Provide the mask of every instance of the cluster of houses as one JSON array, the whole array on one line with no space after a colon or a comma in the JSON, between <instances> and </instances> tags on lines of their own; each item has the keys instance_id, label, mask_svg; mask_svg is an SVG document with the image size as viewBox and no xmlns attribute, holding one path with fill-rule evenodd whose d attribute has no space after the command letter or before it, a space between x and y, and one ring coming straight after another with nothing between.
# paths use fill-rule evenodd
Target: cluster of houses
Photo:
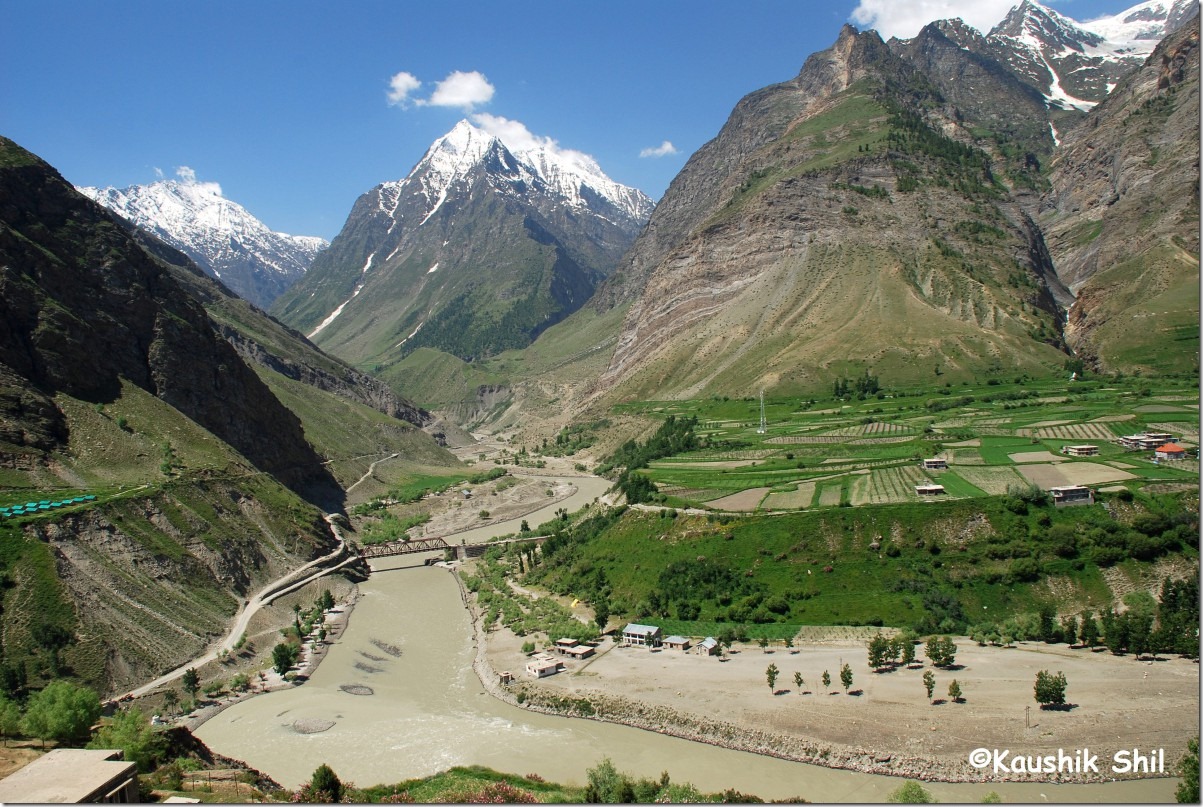
<instances>
[{"instance_id":1,"label":"cluster of houses","mask_svg":"<svg viewBox=\"0 0 1203 807\"><path fill-rule=\"evenodd\" d=\"M694 647L689 638L676 635L663 637L660 627L631 623L622 630L622 644L629 646L639 646L651 648L664 647L668 649L683 652L688 651L692 648L697 653L704 655L719 655L721 650L718 640L713 637L706 637Z\"/></svg>"},{"instance_id":2,"label":"cluster of houses","mask_svg":"<svg viewBox=\"0 0 1203 807\"><path fill-rule=\"evenodd\" d=\"M1128 450L1154 451L1154 459L1173 461L1186 459L1188 452L1174 442L1174 435L1164 432L1149 432L1119 437L1119 443ZM1093 491L1081 485L1050 488L1054 503L1058 506L1094 503ZM1061 454L1077 458L1098 456L1100 452L1098 444L1062 445ZM942 484L928 483L915 485L915 494L921 497L944 495L946 491ZM925 471L939 471L948 469L948 459L938 457L921 460L920 465Z\"/></svg>"},{"instance_id":3,"label":"cluster of houses","mask_svg":"<svg viewBox=\"0 0 1203 807\"><path fill-rule=\"evenodd\" d=\"M716 656L721 655L721 645L715 637L707 637L695 645L688 637L673 635L664 637L660 627L631 623L622 629L620 642L625 646L645 647L649 649L666 648L684 653L691 650L699 655ZM565 659L582 660L592 657L596 652L595 647L572 638L560 638L547 651L531 655L525 667L527 674L538 679L566 671ZM499 674L501 683L508 684L513 681L513 673L503 672Z\"/></svg>"}]
</instances>

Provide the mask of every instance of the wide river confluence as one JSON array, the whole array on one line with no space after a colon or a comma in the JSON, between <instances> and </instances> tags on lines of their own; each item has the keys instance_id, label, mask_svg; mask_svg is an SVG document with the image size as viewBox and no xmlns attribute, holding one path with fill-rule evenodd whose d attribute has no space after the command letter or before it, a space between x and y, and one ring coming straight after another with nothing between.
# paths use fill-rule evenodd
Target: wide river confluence
<instances>
[{"instance_id":1,"label":"wide river confluence","mask_svg":"<svg viewBox=\"0 0 1203 807\"><path fill-rule=\"evenodd\" d=\"M423 554L374 561L375 574L360 586L361 595L347 629L306 684L238 702L201 726L196 733L213 751L245 761L289 787L300 786L322 762L330 765L343 780L366 786L424 776L458 765L477 764L512 773L534 773L553 781L584 783L586 770L608 756L620 770L652 778L667 770L675 781L688 781L708 792L732 788L773 800L799 796L812 801L883 801L903 780L786 761L706 745L620 725L532 713L488 696L471 668L475 650L471 621L452 577L445 569L423 566ZM1007 802L1174 802L1174 780L1160 779L1094 785L998 784L924 784L941 801L974 802L993 789ZM524 517L534 525L552 517L559 506L572 510L590 502L610 485L605 479L565 478L579 487L575 496ZM460 534L470 542L515 531L521 518ZM296 730L329 724L330 728L313 734Z\"/></svg>"}]
</instances>

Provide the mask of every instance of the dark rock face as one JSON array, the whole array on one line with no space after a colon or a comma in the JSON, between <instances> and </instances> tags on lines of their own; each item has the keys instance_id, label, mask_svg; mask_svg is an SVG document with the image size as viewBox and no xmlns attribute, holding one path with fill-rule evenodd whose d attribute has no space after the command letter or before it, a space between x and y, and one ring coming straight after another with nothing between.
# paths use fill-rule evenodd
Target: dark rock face
<instances>
[{"instance_id":1,"label":"dark rock face","mask_svg":"<svg viewBox=\"0 0 1203 807\"><path fill-rule=\"evenodd\" d=\"M142 249L108 213L73 189L57 172L10 141L0 139L0 363L44 396L60 391L88 401L112 401L123 378L164 400L238 450L251 462L295 489L308 489L316 495L331 495L336 487L303 435L298 419L282 406L228 344L215 335L203 308L184 293L165 268ZM37 445L64 437L56 429L35 424L28 430Z\"/></svg>"}]
</instances>

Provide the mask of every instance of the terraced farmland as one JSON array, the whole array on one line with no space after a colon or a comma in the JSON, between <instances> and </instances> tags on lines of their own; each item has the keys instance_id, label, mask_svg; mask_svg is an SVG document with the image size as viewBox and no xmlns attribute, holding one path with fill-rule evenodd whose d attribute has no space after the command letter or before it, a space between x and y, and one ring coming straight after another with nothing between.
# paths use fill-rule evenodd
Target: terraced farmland
<instances>
[{"instance_id":1,"label":"terraced farmland","mask_svg":"<svg viewBox=\"0 0 1203 807\"><path fill-rule=\"evenodd\" d=\"M1143 431L1168 431L1189 451L1198 447L1198 411L1177 401L1194 401L1195 385L1188 379L1166 382L1162 395L1151 395L1140 378L1077 384L1066 394L1062 383L1006 383L900 392L862 401L839 401L809 410L815 401L767 400L768 434L757 434L759 407L756 399L687 401L668 404L624 404L618 409L659 418L671 413L680 417L694 416L707 427L701 448L651 463L646 472L671 506L704 506L718 511L783 510L844 506L865 507L920 501L913 488L929 480L944 485L948 498L999 496L1015 486L1123 485L1135 490L1147 484L1198 484L1193 464L1153 464L1151 452L1129 452L1118 446L1117 437ZM1061 447L1080 443L1098 445L1101 454L1092 461L1063 455ZM937 456L948 459L950 470L934 475L923 473L918 460Z\"/></svg>"}]
</instances>

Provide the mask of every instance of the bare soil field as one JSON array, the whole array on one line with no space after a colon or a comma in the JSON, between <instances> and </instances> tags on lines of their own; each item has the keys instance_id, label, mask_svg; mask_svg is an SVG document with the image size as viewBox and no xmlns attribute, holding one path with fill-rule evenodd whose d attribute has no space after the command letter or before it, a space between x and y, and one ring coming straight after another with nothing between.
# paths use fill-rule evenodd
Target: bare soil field
<instances>
[{"instance_id":1,"label":"bare soil field","mask_svg":"<svg viewBox=\"0 0 1203 807\"><path fill-rule=\"evenodd\" d=\"M815 481L799 483L795 491L789 492L778 492L770 493L766 499L762 509L798 509L810 506L814 498Z\"/></svg>"},{"instance_id":2,"label":"bare soil field","mask_svg":"<svg viewBox=\"0 0 1203 807\"><path fill-rule=\"evenodd\" d=\"M1084 462L1067 462L1047 465L1040 464L1020 466L1017 470L1030 482L1042 488L1071 485L1092 485L1113 482L1135 478L1133 474L1098 463Z\"/></svg>"},{"instance_id":3,"label":"bare soil field","mask_svg":"<svg viewBox=\"0 0 1203 807\"><path fill-rule=\"evenodd\" d=\"M1023 452L1008 454L1009 459L1014 463L1058 462L1064 459L1047 451L1035 451L1031 452Z\"/></svg>"},{"instance_id":4,"label":"bare soil field","mask_svg":"<svg viewBox=\"0 0 1203 807\"><path fill-rule=\"evenodd\" d=\"M991 495L1002 495L1007 493L1009 486L1021 486L1026 482L1013 468L1005 466L993 466L995 467L962 465L958 464L957 474L966 481Z\"/></svg>"},{"instance_id":5,"label":"bare soil field","mask_svg":"<svg viewBox=\"0 0 1203 807\"><path fill-rule=\"evenodd\" d=\"M1141 661L1057 645L1024 642L1017 648L980 647L960 637L954 670L935 669L935 702L928 701L921 676L931 665L875 674L867 667L865 641L833 640L802 644L794 651L739 647L726 660L683 652L603 644L600 656L582 663L569 662L567 672L540 681L537 686L573 698L615 697L704 719L727 722L747 729L844 748L870 748L877 757L898 756L933 760L937 770L965 773L969 751L980 747L1004 749L1019 754L1037 754L1084 748L1108 763L1117 750L1164 748L1167 767L1181 755L1188 739L1199 732L1199 665L1180 658ZM1033 700L1033 681L1038 670L1063 671L1068 679L1067 699L1073 707L1063 711L1042 711ZM518 642L492 634L488 651L494 670L523 671L524 665ZM840 686L839 669L847 661L855 676L847 695ZM950 702L946 690L955 677L964 693L963 703ZM781 671L773 691L768 688L765 669L772 663ZM820 681L824 670L831 674L832 686L826 691ZM794 683L795 671L804 676L801 688Z\"/></svg>"},{"instance_id":6,"label":"bare soil field","mask_svg":"<svg viewBox=\"0 0 1203 807\"><path fill-rule=\"evenodd\" d=\"M755 510L762 498L771 490L767 487L760 487L746 490L708 502L711 507L719 509L738 511L750 511Z\"/></svg>"}]
</instances>

